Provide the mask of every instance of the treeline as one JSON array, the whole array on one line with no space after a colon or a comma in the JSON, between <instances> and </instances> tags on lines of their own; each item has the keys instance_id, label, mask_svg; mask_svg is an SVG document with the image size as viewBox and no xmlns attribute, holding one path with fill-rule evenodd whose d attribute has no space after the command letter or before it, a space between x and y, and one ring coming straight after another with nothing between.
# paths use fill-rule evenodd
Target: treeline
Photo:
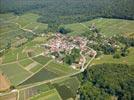
<instances>
[{"instance_id":1,"label":"treeline","mask_svg":"<svg viewBox=\"0 0 134 100\"><path fill-rule=\"evenodd\" d=\"M81 83L82 83L79 91L81 99L82 100L111 100L109 99L107 99L111 96L117 98L117 100L134 100L134 79L133 75L134 69L133 65L114 64L100 64L102 65L96 65L91 67L93 68L87 70L81 74L80 79L81 77ZM112 97L111 99L112 100Z\"/></svg>"},{"instance_id":2,"label":"treeline","mask_svg":"<svg viewBox=\"0 0 134 100\"><path fill-rule=\"evenodd\" d=\"M37 0L0 0L0 13L13 12L16 14L20 14L24 13L28 11L31 11L35 13L42 15L43 16L38 19L39 22L48 23L52 26L51 24L71 23L86 21L97 17L101 17L116 18L130 19L134 19L134 8L133 3L134 5L134 0Z\"/></svg>"}]
</instances>

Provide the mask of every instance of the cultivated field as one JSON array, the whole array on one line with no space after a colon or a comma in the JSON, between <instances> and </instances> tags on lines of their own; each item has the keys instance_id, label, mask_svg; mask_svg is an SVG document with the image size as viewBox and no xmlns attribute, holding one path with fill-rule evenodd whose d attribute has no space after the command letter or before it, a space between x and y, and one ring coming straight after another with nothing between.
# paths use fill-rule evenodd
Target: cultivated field
<instances>
[{"instance_id":1,"label":"cultivated field","mask_svg":"<svg viewBox=\"0 0 134 100\"><path fill-rule=\"evenodd\" d=\"M43 67L45 68L42 68L39 72L35 74L30 78L20 85L25 85L34 83L44 81L50 80L54 78L60 77L61 76L70 74L76 72L76 70L72 69L70 66L66 65L62 65L55 62L51 62L47 65Z\"/></svg>"},{"instance_id":2,"label":"cultivated field","mask_svg":"<svg viewBox=\"0 0 134 100\"><path fill-rule=\"evenodd\" d=\"M93 23L94 24L95 24L98 29L100 29L101 33L106 36L112 36L117 34L121 34L130 33L134 32L134 21L130 20L132 21L127 20L117 19L113 19L99 18L100 19L96 19L89 21L81 23L77 23L65 25L65 27L70 29L74 31L70 33L71 35L80 34L84 32L85 30L89 30Z\"/></svg>"},{"instance_id":3,"label":"cultivated field","mask_svg":"<svg viewBox=\"0 0 134 100\"><path fill-rule=\"evenodd\" d=\"M26 13L19 16L17 15L12 14L14 13L10 13L8 14L0 14L0 22L1 20L0 27L0 41L1 39L0 45L0 49L2 48L10 42L12 43L14 41L13 38L16 38L18 36L28 37L29 36L33 33L43 33L45 29L46 30L48 26L49 25L37 22L37 20L40 16L36 14L30 13Z\"/></svg>"},{"instance_id":4,"label":"cultivated field","mask_svg":"<svg viewBox=\"0 0 134 100\"><path fill-rule=\"evenodd\" d=\"M12 84L16 86L19 82L23 80L30 75L32 74L30 73L26 70L21 67L18 63L11 63L13 64L0 65L0 70L2 70L2 71L6 76L7 74L8 79L10 80Z\"/></svg>"},{"instance_id":5,"label":"cultivated field","mask_svg":"<svg viewBox=\"0 0 134 100\"><path fill-rule=\"evenodd\" d=\"M48 57L46 57L41 55L41 56L34 57L33 60L34 60L42 65L48 64L46 63L52 59Z\"/></svg>"},{"instance_id":6,"label":"cultivated field","mask_svg":"<svg viewBox=\"0 0 134 100\"><path fill-rule=\"evenodd\" d=\"M40 94L31 98L30 100L62 100L56 89L51 89L53 90L50 90L46 92Z\"/></svg>"},{"instance_id":7,"label":"cultivated field","mask_svg":"<svg viewBox=\"0 0 134 100\"><path fill-rule=\"evenodd\" d=\"M50 89L48 85L44 84L42 85L41 85L29 88L22 90L20 90L19 95L19 100L24 100L28 99L33 96L34 96L43 92L49 91Z\"/></svg>"},{"instance_id":8,"label":"cultivated field","mask_svg":"<svg viewBox=\"0 0 134 100\"><path fill-rule=\"evenodd\" d=\"M46 67L46 69L47 69L59 75L66 75L67 74L76 72L76 70L72 69L69 65L65 64L60 64L56 62L52 61L54 62L49 63Z\"/></svg>"},{"instance_id":9,"label":"cultivated field","mask_svg":"<svg viewBox=\"0 0 134 100\"><path fill-rule=\"evenodd\" d=\"M79 79L78 81L77 77L70 77L70 78L62 80L57 81L52 83L52 85L56 88L63 100L66 100L70 98L75 98L77 91L78 87L79 89L80 84Z\"/></svg>"}]
</instances>

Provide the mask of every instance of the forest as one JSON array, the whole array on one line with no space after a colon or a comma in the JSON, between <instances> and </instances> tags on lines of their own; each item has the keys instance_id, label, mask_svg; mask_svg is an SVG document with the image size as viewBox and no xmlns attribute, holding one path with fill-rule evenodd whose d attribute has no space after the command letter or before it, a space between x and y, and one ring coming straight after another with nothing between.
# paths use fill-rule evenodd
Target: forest
<instances>
[{"instance_id":1,"label":"forest","mask_svg":"<svg viewBox=\"0 0 134 100\"><path fill-rule=\"evenodd\" d=\"M102 17L109 18L113 18L130 19L134 19L134 8L133 3L134 5L134 0L37 0L0 0L0 13L3 13L12 12L16 14L22 14L26 12L33 12L38 14L42 16L38 19L39 22L48 23L50 27L53 27L60 24L64 23L68 23L81 22L93 19L94 18Z\"/></svg>"},{"instance_id":2,"label":"forest","mask_svg":"<svg viewBox=\"0 0 134 100\"><path fill-rule=\"evenodd\" d=\"M89 71L89 69L84 72L80 75L82 83L80 88L81 100L89 100L90 97L90 100L113 100L111 99L107 99L111 96L113 96L117 98L117 100L133 100L134 98L134 79L133 75L134 77L133 71L134 73L134 69L133 65L114 64L113 64L103 64L99 65L94 65Z\"/></svg>"}]
</instances>

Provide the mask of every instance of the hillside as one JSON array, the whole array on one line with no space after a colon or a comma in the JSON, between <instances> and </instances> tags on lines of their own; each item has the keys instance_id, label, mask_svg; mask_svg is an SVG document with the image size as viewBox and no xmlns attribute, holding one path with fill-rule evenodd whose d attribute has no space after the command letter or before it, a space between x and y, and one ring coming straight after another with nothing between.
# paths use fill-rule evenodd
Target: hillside
<instances>
[{"instance_id":1,"label":"hillside","mask_svg":"<svg viewBox=\"0 0 134 100\"><path fill-rule=\"evenodd\" d=\"M31 11L32 12L42 15L43 16L39 18L38 21L46 23L48 23L51 25L56 24L67 23L80 22L89 20L95 18L100 17L117 18L130 19L134 19L134 10L133 12L134 7L134 5L133 7L134 1L132 0L92 0L37 0L15 0L0 0L1 4L0 8L0 12L3 13L9 12L13 12L16 14L20 14Z\"/></svg>"},{"instance_id":2,"label":"hillside","mask_svg":"<svg viewBox=\"0 0 134 100\"><path fill-rule=\"evenodd\" d=\"M65 28L70 29L73 31L69 33L72 35L77 35L82 33L88 30L90 30L90 29L93 23L97 28L98 29L99 29L102 34L102 35L109 36L113 36L119 34L126 34L124 35L131 33L133 33L134 31L134 21L132 20L133 21L128 20L118 19L113 19L101 18L97 18L99 19L95 19L93 20L80 23L76 23L70 24L65 25Z\"/></svg>"}]
</instances>

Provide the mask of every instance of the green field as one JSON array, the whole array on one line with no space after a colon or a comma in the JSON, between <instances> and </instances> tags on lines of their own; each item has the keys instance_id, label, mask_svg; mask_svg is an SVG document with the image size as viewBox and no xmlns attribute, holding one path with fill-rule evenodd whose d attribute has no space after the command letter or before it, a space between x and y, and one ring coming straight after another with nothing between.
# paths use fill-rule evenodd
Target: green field
<instances>
[{"instance_id":1,"label":"green field","mask_svg":"<svg viewBox=\"0 0 134 100\"><path fill-rule=\"evenodd\" d=\"M31 98L30 100L62 100L56 89L51 89L53 90L50 90L46 92L40 94Z\"/></svg>"},{"instance_id":2,"label":"green field","mask_svg":"<svg viewBox=\"0 0 134 100\"><path fill-rule=\"evenodd\" d=\"M19 84L19 83L30 75L31 75L29 72L20 67L17 63L14 63L12 64L0 65L0 70L2 70L2 71L6 76L7 74L7 76L13 85L15 85L15 86Z\"/></svg>"},{"instance_id":3,"label":"green field","mask_svg":"<svg viewBox=\"0 0 134 100\"><path fill-rule=\"evenodd\" d=\"M21 47L12 49L9 49L9 52L5 53L2 58L3 58L3 63L7 63L15 61L20 60L27 58L27 53L25 52L23 52L24 46ZM18 57L17 58L17 56L18 56Z\"/></svg>"},{"instance_id":4,"label":"green field","mask_svg":"<svg viewBox=\"0 0 134 100\"><path fill-rule=\"evenodd\" d=\"M68 65L64 64L60 64L53 61L54 62L49 63L46 67L46 69L47 69L60 75L64 75L75 72L77 71L73 69Z\"/></svg>"},{"instance_id":5,"label":"green field","mask_svg":"<svg viewBox=\"0 0 134 100\"><path fill-rule=\"evenodd\" d=\"M24 67L26 67L33 62L33 61L29 59L24 59L26 60L22 60L18 62Z\"/></svg>"},{"instance_id":6,"label":"green field","mask_svg":"<svg viewBox=\"0 0 134 100\"><path fill-rule=\"evenodd\" d=\"M48 64L46 63L52 59L41 55L36 57L35 57L32 59L39 63L43 65Z\"/></svg>"},{"instance_id":7,"label":"green field","mask_svg":"<svg viewBox=\"0 0 134 100\"><path fill-rule=\"evenodd\" d=\"M80 34L85 31L91 29L87 27L92 27L90 26L94 23L99 30L100 28L101 33L106 36L112 36L118 34L126 33L130 33L134 32L134 21L130 20L132 21L128 20L116 19L98 18L100 19L96 19L89 21L81 23L77 23L65 25L65 27L70 29L74 32L72 32L69 34L75 35Z\"/></svg>"},{"instance_id":8,"label":"green field","mask_svg":"<svg viewBox=\"0 0 134 100\"><path fill-rule=\"evenodd\" d=\"M92 64L96 64L109 63L116 63L127 64L131 65L132 64L133 66L134 63L133 59L134 61L134 48L129 48L129 52L128 56L124 57L122 57L118 59L113 58L113 56L111 55L102 55L101 57L94 60L93 60Z\"/></svg>"},{"instance_id":9,"label":"green field","mask_svg":"<svg viewBox=\"0 0 134 100\"><path fill-rule=\"evenodd\" d=\"M8 63L16 61L19 61L21 65L22 64L24 66L25 66L31 63L32 61L28 59L27 52L30 51L31 51L31 53L32 55L30 56L35 56L43 52L44 50L45 49L38 46L42 43L45 43L46 42L46 38L44 36L44 39L41 37L37 37L37 40L36 38L32 41L31 41L20 47L16 48L12 48L10 49L6 52L5 53L1 58L2 58L2 63ZM23 62L23 59L27 59L25 60ZM42 42L40 39L42 38Z\"/></svg>"},{"instance_id":10,"label":"green field","mask_svg":"<svg viewBox=\"0 0 134 100\"><path fill-rule=\"evenodd\" d=\"M16 61L17 57L17 52L15 52L11 50L3 56L3 63L7 63L11 62Z\"/></svg>"},{"instance_id":11,"label":"green field","mask_svg":"<svg viewBox=\"0 0 134 100\"><path fill-rule=\"evenodd\" d=\"M20 91L19 94L19 100L26 100L33 96L34 96L43 92L49 91L50 89L48 85L44 84L37 86L25 89Z\"/></svg>"},{"instance_id":12,"label":"green field","mask_svg":"<svg viewBox=\"0 0 134 100\"><path fill-rule=\"evenodd\" d=\"M0 41L1 39L0 45L0 49L4 47L6 45L7 45L8 42L12 42L11 43L13 42L13 38L17 38L16 37L21 35L22 36L24 37L29 35L31 34L32 36L32 33L29 33L27 30L27 32L22 30L21 28L26 28L24 29L32 30L38 34L39 33L43 33L45 29L46 30L48 26L47 24L37 22L37 20L40 16L38 14L28 13L23 14L18 16L13 14L14 13L10 13L8 14L0 14L0 22L1 20L0 27Z\"/></svg>"},{"instance_id":13,"label":"green field","mask_svg":"<svg viewBox=\"0 0 134 100\"><path fill-rule=\"evenodd\" d=\"M43 68L43 69L30 78L21 84L22 85L32 84L38 82L47 81L45 80L50 80L59 76L58 74L47 70L48 69Z\"/></svg>"},{"instance_id":14,"label":"green field","mask_svg":"<svg viewBox=\"0 0 134 100\"><path fill-rule=\"evenodd\" d=\"M43 66L39 64L37 65L31 69L29 70L34 73L35 72L39 70L39 69L43 67Z\"/></svg>"},{"instance_id":15,"label":"green field","mask_svg":"<svg viewBox=\"0 0 134 100\"><path fill-rule=\"evenodd\" d=\"M79 89L80 84L79 79L78 81L77 77L72 77L64 80L60 80L53 83L52 83L59 93L63 100L66 100L70 98L75 98L77 91L78 87Z\"/></svg>"}]
</instances>

